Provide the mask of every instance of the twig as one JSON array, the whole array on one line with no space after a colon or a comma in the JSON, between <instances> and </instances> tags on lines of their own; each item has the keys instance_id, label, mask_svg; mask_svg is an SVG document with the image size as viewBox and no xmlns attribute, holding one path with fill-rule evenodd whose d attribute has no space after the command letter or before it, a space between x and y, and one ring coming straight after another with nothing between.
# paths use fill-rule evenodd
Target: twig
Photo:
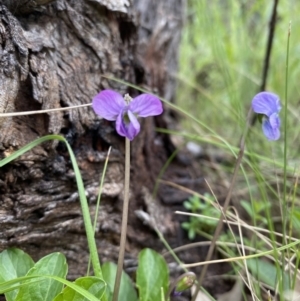
<instances>
[{"instance_id":1,"label":"twig","mask_svg":"<svg viewBox=\"0 0 300 301\"><path fill-rule=\"evenodd\" d=\"M51 113L51 112L64 111L72 109L74 109L91 106L93 104L91 103L87 104L85 104L73 106L60 108L57 108L42 110L28 111L18 112L0 113L0 117L7 117L20 116L24 116L36 114Z\"/></svg>"}]
</instances>

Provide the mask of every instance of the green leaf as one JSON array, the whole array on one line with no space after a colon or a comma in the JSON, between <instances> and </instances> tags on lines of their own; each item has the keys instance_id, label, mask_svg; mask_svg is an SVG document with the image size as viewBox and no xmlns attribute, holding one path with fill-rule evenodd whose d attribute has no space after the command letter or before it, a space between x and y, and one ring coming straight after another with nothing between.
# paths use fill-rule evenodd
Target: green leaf
<instances>
[{"instance_id":1,"label":"green leaf","mask_svg":"<svg viewBox=\"0 0 300 301\"><path fill-rule=\"evenodd\" d=\"M6 281L20 277L25 276L30 269L34 266L34 262L28 254L19 249L15 248L4 250L4 251L0 253L0 283L6 282ZM6 293L5 296L7 301L14 301L16 297L19 290L17 289Z\"/></svg>"},{"instance_id":2,"label":"green leaf","mask_svg":"<svg viewBox=\"0 0 300 301\"><path fill-rule=\"evenodd\" d=\"M253 211L252 205L247 201L241 200L240 203L241 205L251 218L252 218L256 215L255 214Z\"/></svg>"},{"instance_id":3,"label":"green leaf","mask_svg":"<svg viewBox=\"0 0 300 301\"><path fill-rule=\"evenodd\" d=\"M0 167L5 165L16 159L23 154L38 145L44 142L51 140L56 140L61 141L65 143L69 153L71 161L73 166L78 189L81 205L84 222L89 249L90 254L94 272L96 276L102 277L102 273L95 240L93 227L91 221L89 209L85 193L83 182L77 162L73 151L71 147L65 138L59 135L48 135L37 139L31 142L2 160L0 160Z\"/></svg>"},{"instance_id":4,"label":"green leaf","mask_svg":"<svg viewBox=\"0 0 300 301\"><path fill-rule=\"evenodd\" d=\"M183 229L189 230L189 229L191 226L189 222L183 222L181 225Z\"/></svg>"},{"instance_id":5,"label":"green leaf","mask_svg":"<svg viewBox=\"0 0 300 301\"><path fill-rule=\"evenodd\" d=\"M188 232L189 241L190 240L194 240L196 235L194 228L190 228Z\"/></svg>"},{"instance_id":6,"label":"green leaf","mask_svg":"<svg viewBox=\"0 0 300 301\"><path fill-rule=\"evenodd\" d=\"M281 281L277 274L277 270L275 266L267 261L255 258L256 259L248 259L247 261L247 265L249 269L259 282L260 281L261 281L273 288L275 290L278 281ZM283 280L283 289L288 291L289 287L289 281L288 274L284 272L282 282Z\"/></svg>"},{"instance_id":7,"label":"green leaf","mask_svg":"<svg viewBox=\"0 0 300 301\"><path fill-rule=\"evenodd\" d=\"M84 289L100 300L102 297L106 289L106 283L101 279L97 277L92 276L88 276L88 277L77 278L74 284ZM67 286L53 301L85 301L90 299L84 297L79 293L74 290L74 289Z\"/></svg>"},{"instance_id":8,"label":"green leaf","mask_svg":"<svg viewBox=\"0 0 300 301\"><path fill-rule=\"evenodd\" d=\"M163 257L154 251L150 249L143 249L139 254L139 262L137 272L137 284L139 292L140 301L157 301L161 300L161 286L163 289L165 295L168 289L169 283L169 276L168 267Z\"/></svg>"},{"instance_id":9,"label":"green leaf","mask_svg":"<svg viewBox=\"0 0 300 301\"><path fill-rule=\"evenodd\" d=\"M134 287L130 278L126 273L122 272L120 288L118 300L121 301L138 301L137 293ZM116 275L117 267L114 263L108 262L102 266L102 271L104 279L108 285L108 300L112 300L112 294L114 287L115 279Z\"/></svg>"},{"instance_id":10,"label":"green leaf","mask_svg":"<svg viewBox=\"0 0 300 301\"><path fill-rule=\"evenodd\" d=\"M26 301L30 300L39 301L52 301L54 297L62 291L63 284L52 279L45 279L37 283L29 283L25 286L20 287L19 291L15 300L16 301ZM57 252L46 256L39 260L29 271L26 276L34 276L38 275L42 276L47 275L47 276L51 275L60 277L65 279L67 272L67 265L65 256L62 254Z\"/></svg>"},{"instance_id":11,"label":"green leaf","mask_svg":"<svg viewBox=\"0 0 300 301\"><path fill-rule=\"evenodd\" d=\"M49 275L34 275L32 276L25 276L10 280L3 283L0 283L0 294L2 294L25 285L29 285L28 284L29 281L31 285L33 282L37 283L42 281L45 279L52 279L62 284L71 288L78 293L86 298L90 301L99 301L99 298L97 298L85 289L63 278L55 276Z\"/></svg>"},{"instance_id":12,"label":"green leaf","mask_svg":"<svg viewBox=\"0 0 300 301\"><path fill-rule=\"evenodd\" d=\"M187 209L191 210L192 209L192 205L189 203L191 202L185 201L183 202L183 206Z\"/></svg>"}]
</instances>

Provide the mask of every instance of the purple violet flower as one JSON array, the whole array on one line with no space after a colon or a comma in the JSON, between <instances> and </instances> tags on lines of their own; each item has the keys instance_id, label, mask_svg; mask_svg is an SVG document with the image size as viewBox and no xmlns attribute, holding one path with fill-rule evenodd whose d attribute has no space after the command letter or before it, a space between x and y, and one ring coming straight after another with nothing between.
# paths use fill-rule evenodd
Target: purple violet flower
<instances>
[{"instance_id":1,"label":"purple violet flower","mask_svg":"<svg viewBox=\"0 0 300 301\"><path fill-rule=\"evenodd\" d=\"M162 103L158 98L150 94L141 94L133 99L127 94L123 98L121 94L111 90L103 90L93 98L92 107L97 114L107 120L116 121L116 130L118 134L131 140L133 140L140 130L140 125L136 117L144 117L160 115L163 111Z\"/></svg>"},{"instance_id":2,"label":"purple violet flower","mask_svg":"<svg viewBox=\"0 0 300 301\"><path fill-rule=\"evenodd\" d=\"M263 115L262 122L262 129L265 136L270 140L278 140L280 136L280 121L279 114L281 107L279 98L276 94L268 92L261 92L254 96L252 103L252 107L254 112Z\"/></svg>"},{"instance_id":3,"label":"purple violet flower","mask_svg":"<svg viewBox=\"0 0 300 301\"><path fill-rule=\"evenodd\" d=\"M178 292L175 290L174 290L171 295L175 297L183 295L182 294L182 292Z\"/></svg>"}]
</instances>

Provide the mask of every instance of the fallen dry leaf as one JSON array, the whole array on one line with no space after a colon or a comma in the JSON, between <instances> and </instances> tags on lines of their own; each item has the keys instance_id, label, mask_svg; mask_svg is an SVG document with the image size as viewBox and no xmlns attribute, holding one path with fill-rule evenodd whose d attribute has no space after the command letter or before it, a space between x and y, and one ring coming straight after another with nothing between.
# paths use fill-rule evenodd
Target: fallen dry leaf
<instances>
[{"instance_id":1,"label":"fallen dry leaf","mask_svg":"<svg viewBox=\"0 0 300 301\"><path fill-rule=\"evenodd\" d=\"M238 278L235 283L231 290L223 294L218 295L217 300L218 301L233 301L231 300L238 301L242 301L243 283L242 279L240 278Z\"/></svg>"},{"instance_id":2,"label":"fallen dry leaf","mask_svg":"<svg viewBox=\"0 0 300 301\"><path fill-rule=\"evenodd\" d=\"M196 298L195 301L211 301L211 299L204 293L200 290L198 293ZM196 290L196 285L193 285L191 288L191 293L193 296Z\"/></svg>"}]
</instances>

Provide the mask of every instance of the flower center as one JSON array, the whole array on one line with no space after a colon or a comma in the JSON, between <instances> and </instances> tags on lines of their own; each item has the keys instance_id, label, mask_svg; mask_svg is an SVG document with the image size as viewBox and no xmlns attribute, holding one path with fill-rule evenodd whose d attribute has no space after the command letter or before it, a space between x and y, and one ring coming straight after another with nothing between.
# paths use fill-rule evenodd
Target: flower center
<instances>
[{"instance_id":1,"label":"flower center","mask_svg":"<svg viewBox=\"0 0 300 301\"><path fill-rule=\"evenodd\" d=\"M124 99L127 105L129 105L129 104L132 100L132 98L128 95L130 94L125 94Z\"/></svg>"}]
</instances>

